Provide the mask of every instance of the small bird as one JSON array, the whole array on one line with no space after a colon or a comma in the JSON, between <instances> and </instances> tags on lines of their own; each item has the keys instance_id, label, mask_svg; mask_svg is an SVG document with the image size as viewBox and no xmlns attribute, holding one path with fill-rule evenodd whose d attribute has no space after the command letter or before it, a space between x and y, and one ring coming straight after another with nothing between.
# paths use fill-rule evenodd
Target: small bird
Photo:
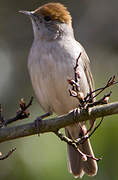
<instances>
[{"instance_id":1,"label":"small bird","mask_svg":"<svg viewBox=\"0 0 118 180\"><path fill-rule=\"evenodd\" d=\"M37 9L33 11L20 11L29 16L31 20L33 28L34 36L34 40L29 54L28 61L28 68L33 88L40 104L44 111L47 112L54 113L58 115L63 115L78 107L78 100L70 96L69 90L70 86L67 81L67 79L74 79L74 68L76 64L76 60L81 52L81 56L79 59L78 64L79 80L80 90L85 96L94 89L94 84L92 76L89 65L89 59L84 49L79 42L75 41L72 25L72 18L69 12L65 6L60 3L56 3L48 3L43 5ZM87 158L87 161L83 160L81 153L73 148L71 145L67 145L68 159L68 165L69 171L73 174L75 178L81 177L86 173L90 176L96 175L97 171L97 164L94 158ZM71 126L65 127L65 132L68 137L72 139L76 139L81 137L82 133L87 131L85 122L77 123ZM83 144L79 144L78 147L82 152L91 156L94 157L94 154L88 138Z\"/></svg>"}]
</instances>

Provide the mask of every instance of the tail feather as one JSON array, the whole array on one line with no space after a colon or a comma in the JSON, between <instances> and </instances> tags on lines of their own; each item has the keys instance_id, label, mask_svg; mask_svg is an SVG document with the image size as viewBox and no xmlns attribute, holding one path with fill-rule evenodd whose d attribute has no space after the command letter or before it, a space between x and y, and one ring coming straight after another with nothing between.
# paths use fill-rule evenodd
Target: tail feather
<instances>
[{"instance_id":1,"label":"tail feather","mask_svg":"<svg viewBox=\"0 0 118 180\"><path fill-rule=\"evenodd\" d=\"M75 178L79 177L83 178L82 177L86 172L89 176L93 176L96 175L97 171L97 165L96 161L90 158L87 158L87 161L83 161L82 156L81 154L70 145L67 145L68 159L68 165L70 173L74 173L73 174ZM86 131L86 129L85 125L82 125L80 129L76 124L76 126L68 127L65 130L66 135L71 139L76 139L78 138L80 133L82 133ZM94 153L93 153L91 145L89 139L82 144L79 144L78 148L84 153L90 155L94 157ZM81 129L83 129L83 132L81 132ZM74 136L76 137L73 137Z\"/></svg>"},{"instance_id":2,"label":"tail feather","mask_svg":"<svg viewBox=\"0 0 118 180\"><path fill-rule=\"evenodd\" d=\"M91 158L88 158L87 161L83 161L83 168L84 172L88 174L89 176L93 176L96 175L98 169L97 164L97 162ZM82 147L84 153L90 155L94 157L94 154L90 143L89 139L85 141Z\"/></svg>"},{"instance_id":3,"label":"tail feather","mask_svg":"<svg viewBox=\"0 0 118 180\"><path fill-rule=\"evenodd\" d=\"M67 145L68 159L68 168L70 173L74 173L72 174L76 177L75 178L79 176L80 177L82 177L84 174L82 166L81 156L80 153L71 146L69 145ZM71 137L67 129L66 131L66 135L69 136L67 137L71 139Z\"/></svg>"}]
</instances>

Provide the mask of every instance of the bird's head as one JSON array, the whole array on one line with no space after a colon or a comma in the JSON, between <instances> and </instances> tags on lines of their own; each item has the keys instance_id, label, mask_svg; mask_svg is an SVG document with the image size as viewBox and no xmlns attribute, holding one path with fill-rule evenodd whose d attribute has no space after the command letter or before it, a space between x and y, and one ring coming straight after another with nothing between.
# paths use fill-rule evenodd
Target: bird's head
<instances>
[{"instance_id":1,"label":"bird's head","mask_svg":"<svg viewBox=\"0 0 118 180\"><path fill-rule=\"evenodd\" d=\"M34 37L36 38L49 40L53 40L58 38L64 35L66 35L73 34L72 29L71 21L72 19L70 14L66 7L59 3L48 3L44 5L33 11L20 11L20 12L25 14L29 16L31 19L33 27L34 33Z\"/></svg>"}]
</instances>

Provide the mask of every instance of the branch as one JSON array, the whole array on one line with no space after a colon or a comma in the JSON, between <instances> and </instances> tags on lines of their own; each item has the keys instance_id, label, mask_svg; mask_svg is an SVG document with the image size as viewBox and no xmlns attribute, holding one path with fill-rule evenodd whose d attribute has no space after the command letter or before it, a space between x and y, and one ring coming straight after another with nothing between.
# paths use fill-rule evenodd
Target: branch
<instances>
[{"instance_id":1,"label":"branch","mask_svg":"<svg viewBox=\"0 0 118 180\"><path fill-rule=\"evenodd\" d=\"M14 148L12 148L7 154L2 157L0 157L0 160L4 160L8 158L16 149L16 147ZM1 153L1 155L2 155L2 154Z\"/></svg>"},{"instance_id":2,"label":"branch","mask_svg":"<svg viewBox=\"0 0 118 180\"><path fill-rule=\"evenodd\" d=\"M75 121L74 111L73 111L68 114L63 116L50 119L42 120L40 124L40 133L53 132L57 131L58 129L63 128L67 126L75 123L78 122L86 121L91 119L95 119L100 117L107 116L115 114L118 114L118 102L113 102L115 103L111 103L103 105L93 107L88 109L88 111L84 109L80 111L78 108L78 113ZM11 127L4 127L0 129L0 142L2 142L18 138L32 135L37 134L37 129L35 125L35 122L31 123L30 123L17 126Z\"/></svg>"},{"instance_id":3,"label":"branch","mask_svg":"<svg viewBox=\"0 0 118 180\"><path fill-rule=\"evenodd\" d=\"M0 104L0 122L1 128L3 125L6 126L9 124L18 120L21 120L29 117L30 114L28 110L27 109L31 106L33 101L33 97L32 96L28 104L27 105L25 101L22 97L19 104L20 106L20 107L17 112L15 117L11 118L7 120L3 117L1 113L2 113L2 109Z\"/></svg>"}]
</instances>

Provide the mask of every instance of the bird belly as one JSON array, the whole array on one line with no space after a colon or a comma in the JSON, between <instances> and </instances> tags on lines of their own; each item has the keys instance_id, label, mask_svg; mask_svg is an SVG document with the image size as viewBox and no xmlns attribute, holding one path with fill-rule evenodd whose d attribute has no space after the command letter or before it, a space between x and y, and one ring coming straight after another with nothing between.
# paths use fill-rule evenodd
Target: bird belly
<instances>
[{"instance_id":1,"label":"bird belly","mask_svg":"<svg viewBox=\"0 0 118 180\"><path fill-rule=\"evenodd\" d=\"M79 103L77 99L71 96L70 97L69 88L73 88L69 85L67 79L74 79L75 74L74 73L74 67L76 63L76 60L79 55L81 51L81 47L77 46L79 45L75 43L70 43L70 41L68 42L63 44L58 42L53 43L46 45L47 43L35 45L37 44L35 42L31 50L28 61L28 68L29 70L32 83L35 93L42 108L47 112L49 111L54 112L58 115L66 114L67 113L78 106ZM83 62L80 56L79 63L79 67L78 65L79 70L80 80L80 91L81 91L86 95L89 91L89 87L86 76L84 71ZM66 45L64 45L67 44L67 48Z\"/></svg>"},{"instance_id":2,"label":"bird belly","mask_svg":"<svg viewBox=\"0 0 118 180\"><path fill-rule=\"evenodd\" d=\"M36 95L40 104L44 110L44 111L49 112L47 111L53 112L59 115L65 114L67 113L78 106L79 103L77 99L71 96L70 97L69 88L71 88L71 87L67 81L67 79L72 79L74 76L74 67L72 61L71 64L68 60L65 64L65 62L61 62L61 63L52 59L47 59L49 60L45 62L43 61L37 61L31 65L29 69L33 87ZM84 79L81 80L80 79L81 86L80 84L80 89L84 89L81 91L87 91L83 94L87 93L88 89L89 88L85 88L84 85L85 84L87 84L86 79L84 72L81 67L80 71L80 75L84 78ZM85 83L82 82L85 79ZM83 87L82 88L82 83L83 85Z\"/></svg>"},{"instance_id":3,"label":"bird belly","mask_svg":"<svg viewBox=\"0 0 118 180\"><path fill-rule=\"evenodd\" d=\"M73 76L73 69L71 64L71 66L66 64L61 63L61 66L56 63L52 60L49 61L51 62L47 61L46 63L42 62L44 63L38 61L31 66L29 70L30 70L30 74L32 82L33 87L39 102L42 107L46 112L49 111L54 112L59 115L67 113L78 105L78 101L74 98L70 96L69 91L70 86L69 85L67 81L68 78L72 78Z\"/></svg>"}]
</instances>

